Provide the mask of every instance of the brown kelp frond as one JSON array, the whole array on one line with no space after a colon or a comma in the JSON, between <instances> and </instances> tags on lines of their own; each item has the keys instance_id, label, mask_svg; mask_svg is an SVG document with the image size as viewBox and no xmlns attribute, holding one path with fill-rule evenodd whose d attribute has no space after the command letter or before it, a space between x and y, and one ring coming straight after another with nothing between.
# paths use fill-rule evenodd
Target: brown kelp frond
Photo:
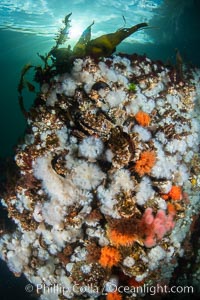
<instances>
[{"instance_id":1,"label":"brown kelp frond","mask_svg":"<svg viewBox=\"0 0 200 300\"><path fill-rule=\"evenodd\" d=\"M91 28L94 24L94 20L83 32L80 38L76 44L75 45L73 49L73 55L77 56L81 56L85 55L85 51L86 47L89 42L91 38Z\"/></svg>"},{"instance_id":2,"label":"brown kelp frond","mask_svg":"<svg viewBox=\"0 0 200 300\"><path fill-rule=\"evenodd\" d=\"M59 46L64 44L67 40L69 37L68 38L69 32L69 28L71 27L70 22L70 17L72 13L67 14L62 22L64 23L64 27L60 28L55 38L56 43L46 55L42 55L38 53L37 54L41 59L44 63L44 69L45 69L49 68L51 63L54 63L53 60L53 58L51 62L49 65L48 62L50 58L52 58L52 55L54 56L54 54L59 47Z\"/></svg>"},{"instance_id":3,"label":"brown kelp frond","mask_svg":"<svg viewBox=\"0 0 200 300\"><path fill-rule=\"evenodd\" d=\"M87 45L86 50L86 55L89 55L97 57L103 57L108 56L114 53L116 49L117 46L126 38L131 35L135 32L144 27L148 26L148 24L146 23L140 23L138 24L133 26L129 28L125 28L119 29L116 32L108 34L103 35L95 39L90 41Z\"/></svg>"},{"instance_id":4,"label":"brown kelp frond","mask_svg":"<svg viewBox=\"0 0 200 300\"><path fill-rule=\"evenodd\" d=\"M73 13L68 13L65 17L63 21L64 27L60 29L55 39L56 43L47 54L43 55L37 53L40 58L43 62L43 66L38 66L36 67L29 64L24 67L22 71L18 87L19 101L20 108L25 117L27 118L28 114L25 108L23 100L22 91L26 86L30 92L35 92L35 87L29 82L25 81L24 75L29 71L29 69L34 67L35 73L34 80L40 84L48 81L56 72L63 73L71 69L71 67L75 58L80 57L90 56L97 57L104 57L109 56L115 52L117 46L126 38L135 32L148 26L148 23L140 23L129 28L119 28L116 32L103 35L95 39L91 40L91 29L94 24L94 21L86 28L72 50L70 45L66 47L59 48L59 46L64 44L67 40L69 35L70 22L70 18ZM125 26L126 21L123 15L124 24Z\"/></svg>"},{"instance_id":5,"label":"brown kelp frond","mask_svg":"<svg viewBox=\"0 0 200 300\"><path fill-rule=\"evenodd\" d=\"M69 28L71 27L70 22L70 17L72 14L73 13L69 13L69 14L65 16L64 20L62 22L64 23L64 27L59 29L58 33L55 38L56 44L57 45L53 46L49 53L47 55L47 60L48 60L54 51L59 48L59 46L64 44L67 40L69 35Z\"/></svg>"},{"instance_id":6,"label":"brown kelp frond","mask_svg":"<svg viewBox=\"0 0 200 300\"><path fill-rule=\"evenodd\" d=\"M56 44L51 50L48 55L48 59L52 55L56 69L60 72L64 72L71 68L71 63L75 58L79 57L92 56L97 58L100 57L104 57L112 55L116 51L116 47L126 38L131 35L138 30L146 28L148 24L144 22L135 25L129 28L119 28L116 32L103 35L95 39L91 39L91 28L94 24L94 21L86 28L72 50L70 46L61 48L59 48L59 45L63 44L64 40L66 40L61 38L68 33L69 20L70 14L66 17L67 22L66 23L66 29L60 30L60 34L56 39ZM123 15L124 24L125 26L126 21ZM60 68L65 64L66 68Z\"/></svg>"},{"instance_id":7,"label":"brown kelp frond","mask_svg":"<svg viewBox=\"0 0 200 300\"><path fill-rule=\"evenodd\" d=\"M18 97L19 105L22 112L26 119L28 117L28 113L25 108L23 99L22 92L26 85L25 76L28 71L32 68L34 67L34 66L30 64L26 64L23 68L21 72L20 80L18 86L18 95L19 93ZM32 87L32 84L31 85Z\"/></svg>"},{"instance_id":8,"label":"brown kelp frond","mask_svg":"<svg viewBox=\"0 0 200 300\"><path fill-rule=\"evenodd\" d=\"M51 55L50 53L46 54L47 55L42 55L38 53L37 54L43 62L44 64L44 68L46 68L50 65L48 65L48 61Z\"/></svg>"},{"instance_id":9,"label":"brown kelp frond","mask_svg":"<svg viewBox=\"0 0 200 300\"><path fill-rule=\"evenodd\" d=\"M70 17L72 14L73 13L68 13L70 14L66 15L63 21L64 25L64 27L60 29L56 37L55 36L56 46L55 45L56 49L58 46L63 44L67 41L69 33L69 28L71 27L70 22Z\"/></svg>"},{"instance_id":10,"label":"brown kelp frond","mask_svg":"<svg viewBox=\"0 0 200 300\"><path fill-rule=\"evenodd\" d=\"M24 77L27 72L34 66L30 64L26 64L23 68L21 72L20 80L18 86L18 92L21 93L24 87Z\"/></svg>"}]
</instances>

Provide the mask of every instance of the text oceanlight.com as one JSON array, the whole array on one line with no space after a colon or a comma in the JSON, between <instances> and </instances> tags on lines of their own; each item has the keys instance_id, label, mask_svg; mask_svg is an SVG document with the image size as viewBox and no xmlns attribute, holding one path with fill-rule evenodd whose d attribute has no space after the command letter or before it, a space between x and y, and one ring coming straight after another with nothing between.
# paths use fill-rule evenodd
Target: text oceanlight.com
<instances>
[{"instance_id":1,"label":"text oceanlight.com","mask_svg":"<svg viewBox=\"0 0 200 300\"><path fill-rule=\"evenodd\" d=\"M65 295L73 293L76 294L81 294L86 293L98 295L106 295L110 292L117 292L121 294L133 295L143 295L147 294L152 296L156 294L191 294L195 292L193 286L172 286L170 287L166 285L156 285L152 286L145 284L142 286L137 287L129 286L117 286L115 283L107 282L101 290L98 286L92 285L87 285L83 286L78 284L71 285L68 289L60 284L56 284L49 286L43 284L39 284L35 287L38 294L58 294Z\"/></svg>"}]
</instances>

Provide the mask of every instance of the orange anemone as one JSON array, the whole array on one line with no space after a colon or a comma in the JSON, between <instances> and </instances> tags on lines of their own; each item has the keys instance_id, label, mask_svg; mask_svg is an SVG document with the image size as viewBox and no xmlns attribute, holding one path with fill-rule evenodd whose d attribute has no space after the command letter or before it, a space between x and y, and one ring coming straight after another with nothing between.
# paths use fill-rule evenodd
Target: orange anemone
<instances>
[{"instance_id":1,"label":"orange anemone","mask_svg":"<svg viewBox=\"0 0 200 300\"><path fill-rule=\"evenodd\" d=\"M102 267L106 268L107 267L111 268L112 266L117 265L121 258L121 256L119 252L116 248L107 246L106 246L101 249L101 253L100 257L99 262L100 263Z\"/></svg>"},{"instance_id":2,"label":"orange anemone","mask_svg":"<svg viewBox=\"0 0 200 300\"><path fill-rule=\"evenodd\" d=\"M133 234L127 234L121 233L114 229L109 229L107 233L108 237L112 244L118 247L121 246L129 246L133 244L136 239L136 236Z\"/></svg>"},{"instance_id":3,"label":"orange anemone","mask_svg":"<svg viewBox=\"0 0 200 300\"><path fill-rule=\"evenodd\" d=\"M171 199L176 200L178 201L182 199L182 190L180 186L172 186L172 187L169 193L168 194Z\"/></svg>"},{"instance_id":4,"label":"orange anemone","mask_svg":"<svg viewBox=\"0 0 200 300\"><path fill-rule=\"evenodd\" d=\"M106 299L107 300L121 300L122 298L122 297L116 290L115 292L111 292L107 294Z\"/></svg>"},{"instance_id":5,"label":"orange anemone","mask_svg":"<svg viewBox=\"0 0 200 300\"><path fill-rule=\"evenodd\" d=\"M180 186L176 186L174 185L169 192L169 193L161 195L163 196L161 197L165 200L169 200L170 199L178 201L182 200L183 196L182 190Z\"/></svg>"},{"instance_id":6,"label":"orange anemone","mask_svg":"<svg viewBox=\"0 0 200 300\"><path fill-rule=\"evenodd\" d=\"M176 214L176 209L174 205L175 204L169 203L167 205L168 213L173 216L177 215Z\"/></svg>"},{"instance_id":7,"label":"orange anemone","mask_svg":"<svg viewBox=\"0 0 200 300\"><path fill-rule=\"evenodd\" d=\"M169 195L167 194L161 194L162 199L166 200L166 202L169 198Z\"/></svg>"},{"instance_id":8,"label":"orange anemone","mask_svg":"<svg viewBox=\"0 0 200 300\"><path fill-rule=\"evenodd\" d=\"M146 113L142 111L138 111L135 116L135 118L138 124L144 127L149 126L150 122L151 122L151 118L150 118L149 114Z\"/></svg>"},{"instance_id":9,"label":"orange anemone","mask_svg":"<svg viewBox=\"0 0 200 300\"><path fill-rule=\"evenodd\" d=\"M138 161L136 161L135 167L135 171L141 176L142 176L151 172L151 170L155 163L156 159L156 155L154 151L146 151L142 152Z\"/></svg>"}]
</instances>

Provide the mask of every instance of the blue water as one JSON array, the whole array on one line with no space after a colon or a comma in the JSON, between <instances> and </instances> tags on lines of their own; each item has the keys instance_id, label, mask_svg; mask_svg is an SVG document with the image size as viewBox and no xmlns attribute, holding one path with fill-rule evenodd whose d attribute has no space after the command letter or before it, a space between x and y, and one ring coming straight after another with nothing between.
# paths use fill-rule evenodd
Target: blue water
<instances>
[{"instance_id":1,"label":"blue water","mask_svg":"<svg viewBox=\"0 0 200 300\"><path fill-rule=\"evenodd\" d=\"M92 29L92 39L105 33L113 32L124 26L129 27L141 22L148 22L151 28L139 32L130 37L121 44L117 50L129 53L134 53L145 54L153 59L160 59L174 63L175 52L174 49L178 48L181 53L185 63L200 66L200 57L199 53L200 41L199 29L200 27L200 0L100 0L4 0L0 0L0 92L1 98L0 121L0 159L5 158L14 153L13 148L24 131L26 124L25 120L18 106L18 100L17 87L22 67L27 63L37 65L41 62L36 53L46 54L54 44L54 37L59 28L62 26L62 20L66 14L72 12L71 21L70 40L68 41L72 46L77 40L82 32L94 19L95 23ZM0 285L1 291L1 295L0 299L13 299L13 295L19 285L19 280L16 284L12 276L5 270L5 266L0 265L0 277L2 272L4 275ZM26 93L25 96L26 107L29 108L35 96ZM28 294L23 297L21 293L17 299L29 299ZM6 295L3 294L2 288L6 288Z\"/></svg>"}]
</instances>

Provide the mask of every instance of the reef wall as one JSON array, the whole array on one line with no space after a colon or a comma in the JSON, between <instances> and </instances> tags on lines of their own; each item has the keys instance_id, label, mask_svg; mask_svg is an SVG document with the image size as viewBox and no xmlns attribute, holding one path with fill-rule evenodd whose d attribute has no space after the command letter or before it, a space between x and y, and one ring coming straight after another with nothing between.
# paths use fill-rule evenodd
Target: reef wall
<instances>
[{"instance_id":1,"label":"reef wall","mask_svg":"<svg viewBox=\"0 0 200 300\"><path fill-rule=\"evenodd\" d=\"M0 256L17 276L23 273L36 288L41 300L50 299L124 299L140 299L146 292L133 292L133 288L159 284L169 286L174 270L177 266L179 257L183 257L185 240L190 240L192 221L199 212L200 163L198 154L199 148L199 70L188 70L183 75L173 68L167 68L160 62L154 62L144 56L132 55L116 55L111 57L94 59L90 57L76 58L70 71L53 76L41 84L41 88L33 106L28 114L28 125L24 140L17 147L15 159L18 170L14 180L9 181L2 203L16 224L16 230L11 233L5 233L0 240ZM63 288L50 293L48 289L56 285ZM127 286L126 290L114 288Z\"/></svg>"}]
</instances>

